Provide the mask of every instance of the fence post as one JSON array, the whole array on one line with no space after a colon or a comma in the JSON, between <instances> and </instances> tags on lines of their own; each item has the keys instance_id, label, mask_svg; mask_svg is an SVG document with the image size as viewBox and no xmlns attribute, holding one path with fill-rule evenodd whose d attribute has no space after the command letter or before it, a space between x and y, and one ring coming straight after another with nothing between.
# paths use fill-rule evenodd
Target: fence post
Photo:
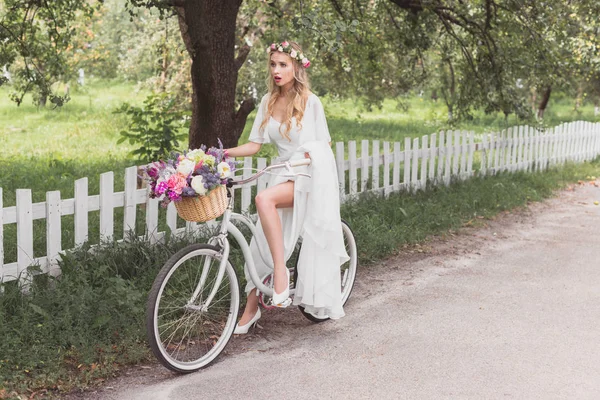
<instances>
[{"instance_id":1,"label":"fence post","mask_svg":"<svg viewBox=\"0 0 600 400\"><path fill-rule=\"evenodd\" d=\"M383 182L384 194L386 197L390 195L391 189L389 178L390 178L390 164L391 166L390 157L390 143L384 140L383 145L384 166L383 175Z\"/></svg>"},{"instance_id":2,"label":"fence post","mask_svg":"<svg viewBox=\"0 0 600 400\"><path fill-rule=\"evenodd\" d=\"M412 155L411 178L411 191L414 193L419 187L420 182L418 180L419 158L419 139L414 137L412 145Z\"/></svg>"},{"instance_id":3,"label":"fence post","mask_svg":"<svg viewBox=\"0 0 600 400\"><path fill-rule=\"evenodd\" d=\"M444 182L447 187L450 183L451 171L451 164L453 152L452 141L452 131L447 131L446 134L445 152L446 154L445 167L444 174L445 172Z\"/></svg>"},{"instance_id":4,"label":"fence post","mask_svg":"<svg viewBox=\"0 0 600 400\"><path fill-rule=\"evenodd\" d=\"M114 233L114 208L113 204L114 182L114 176L113 172L107 172L100 175L100 234L101 240L111 240Z\"/></svg>"},{"instance_id":5,"label":"fence post","mask_svg":"<svg viewBox=\"0 0 600 400\"><path fill-rule=\"evenodd\" d=\"M428 178L432 185L435 185L434 178L435 180L435 165L437 149L436 144L437 146L437 137L436 133L430 134L429 149L429 161Z\"/></svg>"},{"instance_id":6,"label":"fence post","mask_svg":"<svg viewBox=\"0 0 600 400\"><path fill-rule=\"evenodd\" d=\"M474 133L472 130L468 135L468 152L467 173L467 177L472 177L473 175L473 160L475 148L474 137Z\"/></svg>"},{"instance_id":7,"label":"fence post","mask_svg":"<svg viewBox=\"0 0 600 400\"><path fill-rule=\"evenodd\" d=\"M60 191L52 191L46 193L46 256L47 262L44 271L48 273L52 276L59 276L60 270L56 262L60 251L62 250L61 231L61 196Z\"/></svg>"},{"instance_id":8,"label":"fence post","mask_svg":"<svg viewBox=\"0 0 600 400\"><path fill-rule=\"evenodd\" d=\"M401 157L400 142L394 142L393 159L393 191L398 192L400 189L400 161Z\"/></svg>"},{"instance_id":9,"label":"fence post","mask_svg":"<svg viewBox=\"0 0 600 400\"><path fill-rule=\"evenodd\" d=\"M17 236L17 277L23 284L24 289L27 290L29 279L29 275L27 269L34 261L33 246L33 226L32 203L32 194L30 189L16 189L16 214Z\"/></svg>"},{"instance_id":10,"label":"fence post","mask_svg":"<svg viewBox=\"0 0 600 400\"><path fill-rule=\"evenodd\" d=\"M452 171L452 175L458 177L459 175L459 160L461 156L461 145L460 141L461 139L461 135L460 131L454 131L454 141L452 151L453 156Z\"/></svg>"},{"instance_id":11,"label":"fence post","mask_svg":"<svg viewBox=\"0 0 600 400\"><path fill-rule=\"evenodd\" d=\"M361 145L361 186L360 188L361 192L365 192L367 190L369 174L369 140L362 140Z\"/></svg>"},{"instance_id":12,"label":"fence post","mask_svg":"<svg viewBox=\"0 0 600 400\"><path fill-rule=\"evenodd\" d=\"M345 155L344 148L344 142L336 142L336 159L337 171L339 183L340 197L340 201L344 200L346 196L345 189L345 176L344 159Z\"/></svg>"},{"instance_id":13,"label":"fence post","mask_svg":"<svg viewBox=\"0 0 600 400\"><path fill-rule=\"evenodd\" d=\"M156 243L158 239L158 214L159 200L155 198L150 198L148 197L146 201L146 234L151 244L152 243Z\"/></svg>"},{"instance_id":14,"label":"fence post","mask_svg":"<svg viewBox=\"0 0 600 400\"><path fill-rule=\"evenodd\" d=\"M373 140L372 150L373 156L372 161L373 159L372 168L372 189L379 189L379 173L380 161L379 140Z\"/></svg>"},{"instance_id":15,"label":"fence post","mask_svg":"<svg viewBox=\"0 0 600 400\"><path fill-rule=\"evenodd\" d=\"M524 135L523 140L524 140L523 147L523 159L524 165L523 169L527 171L528 173L530 170L530 165L529 161L530 159L529 155L530 145L529 140L530 136L529 133L531 128L528 126L526 126L524 131Z\"/></svg>"},{"instance_id":16,"label":"fence post","mask_svg":"<svg viewBox=\"0 0 600 400\"><path fill-rule=\"evenodd\" d=\"M466 170L468 154L469 151L468 146L468 133L465 131L460 131L461 140L460 151L461 155L460 164L460 170L459 174L462 181L466 178Z\"/></svg>"},{"instance_id":17,"label":"fence post","mask_svg":"<svg viewBox=\"0 0 600 400\"><path fill-rule=\"evenodd\" d=\"M74 197L74 238L75 246L81 246L88 238L88 217L89 219L88 210L88 177L75 180Z\"/></svg>"},{"instance_id":18,"label":"fence post","mask_svg":"<svg viewBox=\"0 0 600 400\"><path fill-rule=\"evenodd\" d=\"M493 156L494 157L490 156L490 162L493 174L496 175L499 170L499 165L500 143L499 138L501 135L501 133L492 133L490 136L490 151L493 151Z\"/></svg>"},{"instance_id":19,"label":"fence post","mask_svg":"<svg viewBox=\"0 0 600 400\"><path fill-rule=\"evenodd\" d=\"M242 213L247 213L251 202L251 185L245 185L242 187L241 210ZM252 174L251 170L253 162L252 157L244 157L243 172L243 179L249 178Z\"/></svg>"},{"instance_id":20,"label":"fence post","mask_svg":"<svg viewBox=\"0 0 600 400\"><path fill-rule=\"evenodd\" d=\"M349 193L351 197L356 196L358 189L357 166L357 150L355 141L349 141L348 144L349 173Z\"/></svg>"},{"instance_id":21,"label":"fence post","mask_svg":"<svg viewBox=\"0 0 600 400\"><path fill-rule=\"evenodd\" d=\"M487 155L488 147L488 142L487 135L484 133L482 136L481 157L480 175L482 176L486 176L488 167L487 163L488 159Z\"/></svg>"},{"instance_id":22,"label":"fence post","mask_svg":"<svg viewBox=\"0 0 600 400\"><path fill-rule=\"evenodd\" d=\"M123 231L123 239L128 240L128 231L135 235L136 227L136 204L135 197L137 189L137 166L127 167L125 171L124 192L124 208Z\"/></svg>"},{"instance_id":23,"label":"fence post","mask_svg":"<svg viewBox=\"0 0 600 400\"><path fill-rule=\"evenodd\" d=\"M427 177L428 155L429 155L428 140L429 137L426 135L421 138L422 145L420 153L421 157L420 183L419 185L422 190L425 190L427 181Z\"/></svg>"},{"instance_id":24,"label":"fence post","mask_svg":"<svg viewBox=\"0 0 600 400\"><path fill-rule=\"evenodd\" d=\"M517 146L517 171L519 171L523 170L524 145L523 141L524 137L524 131L526 127L524 126L520 126L518 131Z\"/></svg>"},{"instance_id":25,"label":"fence post","mask_svg":"<svg viewBox=\"0 0 600 400\"><path fill-rule=\"evenodd\" d=\"M410 190L411 184L411 175L410 171L411 167L411 159L412 155L411 146L411 139L406 136L404 147L404 168L403 185L405 186L406 190Z\"/></svg>"},{"instance_id":26,"label":"fence post","mask_svg":"<svg viewBox=\"0 0 600 400\"><path fill-rule=\"evenodd\" d=\"M438 150L437 170L436 173L436 185L442 184L444 174L443 174L445 163L446 154L445 145L445 131L440 131Z\"/></svg>"}]
</instances>

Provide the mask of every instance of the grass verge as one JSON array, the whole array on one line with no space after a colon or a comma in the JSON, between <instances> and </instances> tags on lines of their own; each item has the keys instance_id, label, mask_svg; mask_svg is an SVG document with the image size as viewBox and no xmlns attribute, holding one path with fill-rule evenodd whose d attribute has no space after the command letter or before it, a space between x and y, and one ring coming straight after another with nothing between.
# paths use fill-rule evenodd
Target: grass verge
<instances>
[{"instance_id":1,"label":"grass verge","mask_svg":"<svg viewBox=\"0 0 600 400\"><path fill-rule=\"evenodd\" d=\"M124 244L107 243L92 253L85 247L67 253L61 260L62 276L58 280L43 275L35 278L26 296L14 282L3 285L4 294L0 296L0 393L15 398L21 394L27 398L34 392L41 393L43 397L100 383L126 365L147 361L150 357L145 340L144 321L144 307L147 293L158 270L169 256L186 244L189 240L171 241L162 245L153 245L136 239ZM502 211L526 206L530 202L550 197L557 189L591 175L600 176L600 158L593 162L568 166L534 174L503 174L461 182L414 194L395 194L386 199L368 195L342 207L342 217L349 221L357 238L360 264L364 266L396 253L402 244L422 242L429 236L455 229L474 219L492 217ZM236 267L239 271L241 264L238 260Z\"/></svg>"}]
</instances>

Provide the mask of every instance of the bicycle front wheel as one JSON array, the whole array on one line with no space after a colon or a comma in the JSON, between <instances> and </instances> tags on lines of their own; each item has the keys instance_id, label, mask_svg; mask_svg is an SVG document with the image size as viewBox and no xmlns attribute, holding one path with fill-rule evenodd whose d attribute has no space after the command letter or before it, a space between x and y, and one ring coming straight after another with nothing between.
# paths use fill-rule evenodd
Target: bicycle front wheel
<instances>
[{"instance_id":1,"label":"bicycle front wheel","mask_svg":"<svg viewBox=\"0 0 600 400\"><path fill-rule=\"evenodd\" d=\"M221 282L216 282L220 263L220 253L217 247L206 244L195 244L181 250L170 258L158 274L151 289L147 303L146 318L147 333L150 346L157 359L170 370L181 373L193 372L208 365L220 354L227 344L234 330L239 310L240 298L237 276L231 264L227 261L225 272ZM210 303L206 305L206 300L218 283L216 294Z\"/></svg>"}]
</instances>

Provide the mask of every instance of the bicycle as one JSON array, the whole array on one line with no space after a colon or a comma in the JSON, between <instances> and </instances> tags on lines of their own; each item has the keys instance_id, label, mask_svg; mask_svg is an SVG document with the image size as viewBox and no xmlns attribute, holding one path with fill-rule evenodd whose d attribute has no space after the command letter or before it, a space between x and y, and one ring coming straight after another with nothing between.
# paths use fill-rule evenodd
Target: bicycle
<instances>
[{"instance_id":1,"label":"bicycle","mask_svg":"<svg viewBox=\"0 0 600 400\"><path fill-rule=\"evenodd\" d=\"M271 170L285 167L291 174L293 167L310 164L309 158L269 166L244 180L228 179L227 188L229 202L221 221L218 233L203 244L191 244L173 255L160 270L149 293L146 311L146 325L149 344L155 356L166 368L179 373L190 373L207 366L222 352L231 338L237 322L240 304L240 290L236 272L229 259L230 251L229 235L237 242L242 252L248 272L261 297L259 303L269 308L273 289L268 285L272 280L272 274L259 278L253 262L249 245L241 231L231 222L240 221L254 236L255 228L251 218L233 212L234 198L233 186L249 183ZM357 248L351 229L345 221L341 221L347 251L350 259L340 267L343 305L347 302L355 282L357 263ZM315 323L329 319L318 318L298 307L304 316ZM290 286L290 296L294 294L293 284L298 276L295 265Z\"/></svg>"}]
</instances>

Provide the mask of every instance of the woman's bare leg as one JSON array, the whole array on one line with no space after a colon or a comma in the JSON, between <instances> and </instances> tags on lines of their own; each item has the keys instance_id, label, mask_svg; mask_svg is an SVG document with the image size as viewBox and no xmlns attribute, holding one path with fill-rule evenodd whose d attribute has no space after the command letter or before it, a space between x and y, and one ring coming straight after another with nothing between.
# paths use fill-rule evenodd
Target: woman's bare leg
<instances>
[{"instance_id":1,"label":"woman's bare leg","mask_svg":"<svg viewBox=\"0 0 600 400\"><path fill-rule=\"evenodd\" d=\"M256 313L258 309L258 297L256 294L257 289L255 288L249 292L246 305L242 316L239 322L239 325L244 325L252 319Z\"/></svg>"},{"instance_id":2,"label":"woman's bare leg","mask_svg":"<svg viewBox=\"0 0 600 400\"><path fill-rule=\"evenodd\" d=\"M294 194L294 182L289 181L284 183L274 186L263 191L256 196L255 202L265 236L271 252L274 264L274 288L277 293L283 292L287 286L287 276L285 269L283 235L281 222L276 208L287 208L293 206Z\"/></svg>"},{"instance_id":3,"label":"woman's bare leg","mask_svg":"<svg viewBox=\"0 0 600 400\"><path fill-rule=\"evenodd\" d=\"M287 276L284 270L285 266L283 242L283 235L280 218L277 212L277 208L293 207L294 183L290 181L272 187L263 191L256 196L255 202L263 230L266 238L274 261L275 273L274 283L276 292L280 293L284 291L287 284ZM240 325L244 325L253 318L258 308L258 298L255 288L249 294L244 312L239 322Z\"/></svg>"}]
</instances>

